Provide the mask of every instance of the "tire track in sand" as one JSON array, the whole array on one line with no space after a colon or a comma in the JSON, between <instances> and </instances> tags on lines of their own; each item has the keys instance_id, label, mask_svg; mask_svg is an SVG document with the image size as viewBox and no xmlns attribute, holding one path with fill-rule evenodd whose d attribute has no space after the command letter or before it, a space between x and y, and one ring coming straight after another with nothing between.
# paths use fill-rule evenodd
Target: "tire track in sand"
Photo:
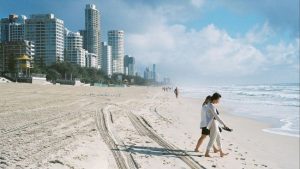
<instances>
[{"instance_id":1,"label":"tire track in sand","mask_svg":"<svg viewBox=\"0 0 300 169\"><path fill-rule=\"evenodd\" d=\"M109 127L109 121L107 117L108 110L107 110L111 105L108 106L104 108L100 110L102 111L96 111L96 125L99 131L102 138L107 145L111 151L117 165L118 169L138 169L139 167L135 160L133 158L131 154L127 153L125 153L126 158L119 150L118 145L119 144L124 144L120 142L118 143L116 139L115 140L116 136L114 136Z\"/></svg>"},{"instance_id":2,"label":"tire track in sand","mask_svg":"<svg viewBox=\"0 0 300 169\"><path fill-rule=\"evenodd\" d=\"M157 143L158 144L163 147L170 150L180 150L179 148L171 144L166 141L155 132L149 124L143 117L139 117L132 113L133 112L128 112L128 116L133 125L136 129L141 135L147 136ZM200 164L183 150L182 150L180 155L177 157L180 159L185 163L192 169L206 169L206 167L205 167Z\"/></svg>"},{"instance_id":3,"label":"tire track in sand","mask_svg":"<svg viewBox=\"0 0 300 169\"><path fill-rule=\"evenodd\" d=\"M70 112L63 114L59 115L49 118L43 119L29 123L13 128L9 129L4 132L0 133L0 136L6 135L14 132L22 130L28 128L36 126L39 126L43 124L51 122L56 120L61 119L70 115L71 114L73 113L71 112ZM79 109L81 109L81 108L89 105L93 103L85 103L85 104L80 106Z\"/></svg>"}]
</instances>

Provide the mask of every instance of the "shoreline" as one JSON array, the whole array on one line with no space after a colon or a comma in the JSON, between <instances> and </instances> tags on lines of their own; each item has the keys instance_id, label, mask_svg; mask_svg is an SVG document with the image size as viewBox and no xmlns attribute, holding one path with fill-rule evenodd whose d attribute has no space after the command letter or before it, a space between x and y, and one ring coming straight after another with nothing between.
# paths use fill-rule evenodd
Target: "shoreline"
<instances>
[{"instance_id":1,"label":"shoreline","mask_svg":"<svg viewBox=\"0 0 300 169\"><path fill-rule=\"evenodd\" d=\"M222 142L224 150L230 154L224 158L212 153L213 158L207 158L203 157L208 138L200 148L200 152L194 152L195 145L201 134L200 123L202 100L182 97L175 99L173 92L163 92L160 88L149 87L108 88L88 87L50 86L19 84L0 84L0 91L3 96L0 100L0 118L5 120L0 122L0 150L0 167L5 169L14 168L18 166L25 168L47 168L51 169L76 168L87 168L118 169L117 162L122 165L133 164L130 169L135 166L146 169L170 169L191 168L188 166L203 166L207 169L217 168L222 169L243 168L248 169L299 169L299 139L264 132L260 130L268 125L257 121L229 114L230 110L225 107L220 109L221 117L229 127L234 128L233 132L222 131Z\"/></svg>"},{"instance_id":2,"label":"shoreline","mask_svg":"<svg viewBox=\"0 0 300 169\"><path fill-rule=\"evenodd\" d=\"M223 103L222 102L222 107L231 115L240 117L263 123L264 125L265 123L266 127L261 129L264 132L279 135L289 137L300 138L300 133L296 134L291 133L282 131L279 130L284 130L284 127L289 124L284 124L283 121L281 121L285 119L278 120L276 119L271 120L266 117L261 117L245 114L231 113L229 112L234 112L232 108L230 110L228 106ZM182 97L186 98L203 100L197 96L198 97L194 97L185 95ZM283 123L283 124L280 125L276 123ZM204 94L202 97L205 98Z\"/></svg>"},{"instance_id":3,"label":"shoreline","mask_svg":"<svg viewBox=\"0 0 300 169\"><path fill-rule=\"evenodd\" d=\"M263 131L263 130L271 127L272 125L266 122L260 121L250 118L230 113L230 108L229 110L225 105L220 108L221 116L227 125L233 128L233 132L222 131L222 138L225 140L229 140L229 144L239 145L244 149L246 148L248 153L254 150L256 152L252 153L255 154L253 158L265 160L265 162L272 166L272 162L274 168L286 169L287 168L294 169L299 168L299 137L292 137L283 135L275 134ZM200 106L203 100L198 98L185 98L187 101L195 102ZM227 146L224 146L225 150L232 149ZM200 117L200 109L196 112L198 112ZM278 164L274 165L274 162ZM201 131L199 128L199 132Z\"/></svg>"}]
</instances>

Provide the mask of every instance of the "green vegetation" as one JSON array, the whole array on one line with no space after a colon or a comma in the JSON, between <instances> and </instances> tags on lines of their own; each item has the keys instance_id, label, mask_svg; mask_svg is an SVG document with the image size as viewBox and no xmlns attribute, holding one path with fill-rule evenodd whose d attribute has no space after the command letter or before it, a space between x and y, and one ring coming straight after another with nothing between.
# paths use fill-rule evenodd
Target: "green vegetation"
<instances>
[{"instance_id":1,"label":"green vegetation","mask_svg":"<svg viewBox=\"0 0 300 169\"><path fill-rule=\"evenodd\" d=\"M148 85L153 83L149 81L148 81L141 77L137 76L128 76L121 74L115 74L110 77L107 76L103 71L93 68L81 67L78 65L73 64L66 62L60 62L62 63L57 63L47 67L43 68L35 67L32 69L32 73L46 74L46 76L47 80L53 82L53 83L60 82L63 80L67 83L72 84L70 81L72 81L72 82L76 79L81 79L79 80L83 83L92 83L90 84L99 83L106 84L110 85L123 84L125 80L126 82L127 80L128 84L135 85Z\"/></svg>"}]
</instances>

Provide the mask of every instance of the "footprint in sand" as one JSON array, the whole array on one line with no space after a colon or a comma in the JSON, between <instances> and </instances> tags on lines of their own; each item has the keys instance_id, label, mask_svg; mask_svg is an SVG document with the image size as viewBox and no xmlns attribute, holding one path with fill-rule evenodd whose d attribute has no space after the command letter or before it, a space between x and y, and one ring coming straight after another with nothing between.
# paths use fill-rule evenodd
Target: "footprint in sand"
<instances>
[{"instance_id":1,"label":"footprint in sand","mask_svg":"<svg viewBox=\"0 0 300 169\"><path fill-rule=\"evenodd\" d=\"M260 165L267 168L268 166L264 164Z\"/></svg>"}]
</instances>

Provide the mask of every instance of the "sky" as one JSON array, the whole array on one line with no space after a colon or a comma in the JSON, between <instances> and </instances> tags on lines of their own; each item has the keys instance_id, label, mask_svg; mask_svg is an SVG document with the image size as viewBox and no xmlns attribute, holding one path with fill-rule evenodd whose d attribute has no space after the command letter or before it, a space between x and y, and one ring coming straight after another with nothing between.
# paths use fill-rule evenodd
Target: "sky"
<instances>
[{"instance_id":1,"label":"sky","mask_svg":"<svg viewBox=\"0 0 300 169\"><path fill-rule=\"evenodd\" d=\"M121 29L125 31L125 53L136 58L137 68L141 75L145 67L155 63L157 67L160 78L169 77L175 84L184 85L213 84L262 84L299 82L299 0L253 0L249 1L239 0L111 0L0 0L0 18L6 17L11 13L27 15L41 13L54 13L56 17L64 20L65 27L73 31L77 31L84 28L84 12L85 4L94 3L101 12L101 25L102 41L107 41L107 31L113 29Z\"/></svg>"}]
</instances>

